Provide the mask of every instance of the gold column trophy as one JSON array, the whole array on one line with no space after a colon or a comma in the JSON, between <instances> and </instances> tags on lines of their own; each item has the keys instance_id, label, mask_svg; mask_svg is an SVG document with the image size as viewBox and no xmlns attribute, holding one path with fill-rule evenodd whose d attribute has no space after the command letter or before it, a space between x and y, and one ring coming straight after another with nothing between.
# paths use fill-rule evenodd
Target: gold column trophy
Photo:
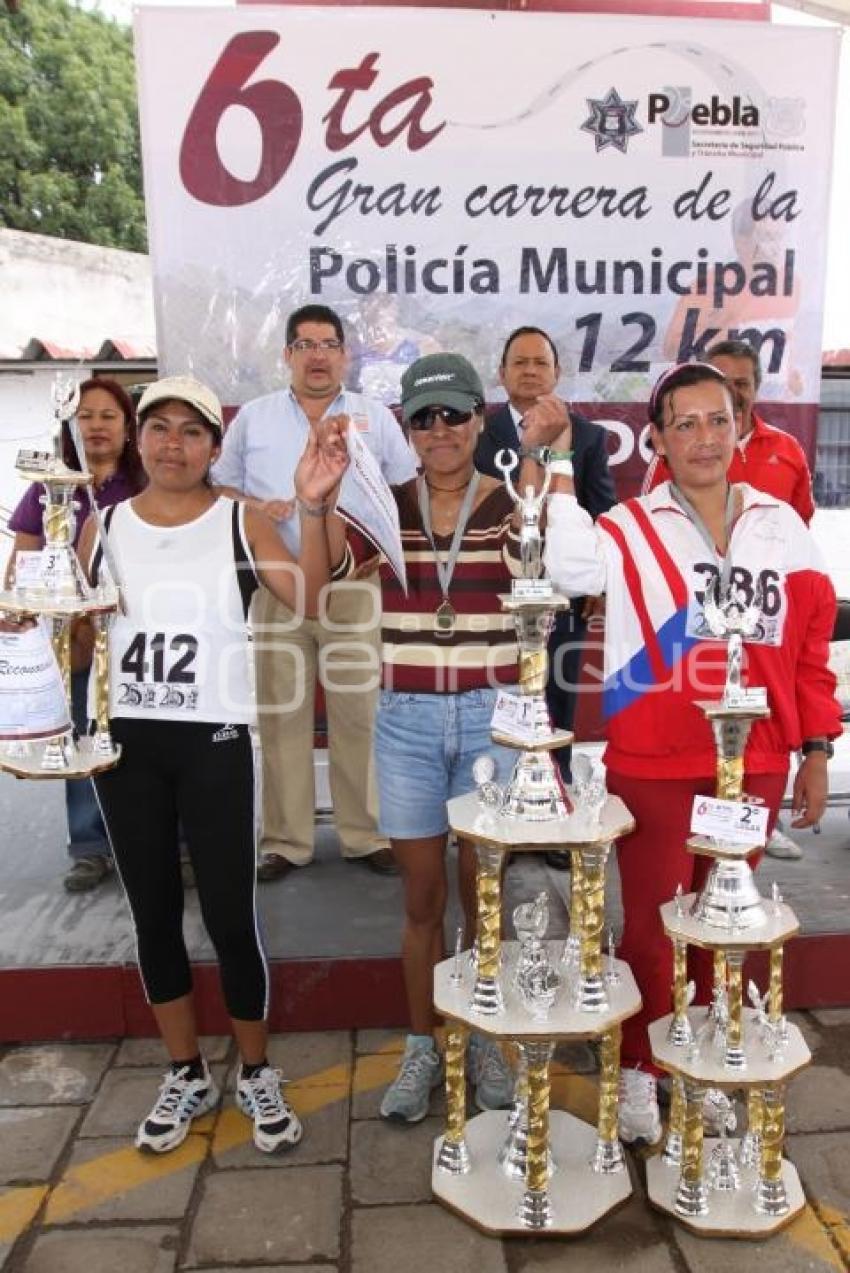
<instances>
[{"instance_id":1,"label":"gold column trophy","mask_svg":"<svg viewBox=\"0 0 850 1273\"><path fill-rule=\"evenodd\" d=\"M759 845L741 842L730 833L729 837L695 834L687 842L688 851L713 859L709 874L699 894L683 895L682 888L661 909L663 924L674 950L673 1013L650 1024L653 1060L673 1076L673 1102L665 1151L647 1162L647 1190L653 1206L672 1214L693 1231L706 1236L761 1238L784 1226L806 1205L796 1168L782 1157L785 1081L811 1062L810 1052L798 1028L782 1014L782 952L785 941L799 930L799 923L774 884L770 902L760 896L747 858ZM721 700L698 703L711 726L717 751L716 794L722 800L752 805L743 793L744 750L752 723L769 715L765 689L742 687L742 643L757 631L760 599L743 609L730 595L722 602L715 596L705 602L705 619L713 636L727 640L726 679ZM686 952L689 945L714 952L714 988L709 1009L692 1007L694 984L686 979ZM770 983L763 994L751 978L744 996L744 962L748 952L769 951ZM740 1140L727 1137L737 1125L730 1093L746 1092L748 1126ZM721 1136L704 1140L703 1103L712 1105Z\"/></svg>"},{"instance_id":2,"label":"gold column trophy","mask_svg":"<svg viewBox=\"0 0 850 1273\"><path fill-rule=\"evenodd\" d=\"M620 799L609 796L587 757L573 756L574 783L568 793L552 760L552 750L572 742L572 734L552 728L544 696L547 671L547 641L555 612L569 605L541 575L541 515L549 472L541 495L528 490L523 498L507 483L521 511L521 575L501 604L514 616L519 646L520 691L494 719L493 740L516 748L520 754L505 789L493 781L495 768L490 756L479 757L474 768L477 791L449 801L449 822L457 837L475 846L478 863L478 931L473 951L462 959L460 949L435 969L434 1008L447 1019L449 1046L447 1073L448 1126L434 1146L432 1189L438 1200L486 1232L501 1234L566 1234L583 1232L630 1196L631 1187L616 1129L621 1023L639 1010L640 996L629 968L615 958L610 937L608 955L603 954L605 867L611 843L634 826ZM513 919L518 941L502 941L501 877L506 853L570 849L573 862L568 942L547 941L548 901L544 893L514 908ZM483 1113L463 1121L464 1089L457 1051L462 1034L471 1029L514 1045L519 1058L513 1109ZM598 1124L595 1129L565 1111L550 1109L550 1062L555 1044L561 1040L588 1039L599 1045L601 1077Z\"/></svg>"},{"instance_id":3,"label":"gold column trophy","mask_svg":"<svg viewBox=\"0 0 850 1273\"><path fill-rule=\"evenodd\" d=\"M119 607L119 593L114 579L89 586L73 547L76 488L93 484L92 475L85 470L85 457L74 420L79 403L79 385L57 377L51 390L54 410L51 451L21 450L17 457L16 470L24 480L44 485L44 548L17 561L9 587L0 592L0 613L14 619L42 619L50 626L53 649L68 700L70 696L71 624L83 615L92 621L95 631L93 674L95 682L96 733L75 739L70 717L70 701L63 706L62 719L48 732L33 714L30 730L25 727L0 743L0 768L23 778L83 778L114 766L121 752L113 742L109 731L108 634L110 618ZM83 471L68 468L62 456L62 424L68 422Z\"/></svg>"}]
</instances>

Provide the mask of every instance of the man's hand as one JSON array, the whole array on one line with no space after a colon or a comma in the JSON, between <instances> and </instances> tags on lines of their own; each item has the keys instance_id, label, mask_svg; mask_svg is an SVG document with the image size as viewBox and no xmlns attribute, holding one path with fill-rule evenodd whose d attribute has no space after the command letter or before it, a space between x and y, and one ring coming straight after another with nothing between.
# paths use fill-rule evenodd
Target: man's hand
<instances>
[{"instance_id":1,"label":"man's hand","mask_svg":"<svg viewBox=\"0 0 850 1273\"><path fill-rule=\"evenodd\" d=\"M815 825L819 822L823 815L827 804L828 790L827 758L824 752L812 752L804 758L797 771L793 787L792 810L795 816L791 823L792 828L801 829Z\"/></svg>"},{"instance_id":2,"label":"man's hand","mask_svg":"<svg viewBox=\"0 0 850 1273\"><path fill-rule=\"evenodd\" d=\"M571 424L567 405L558 396L550 394L540 396L523 417L522 430L523 446L554 445L557 441L557 449L571 450Z\"/></svg>"},{"instance_id":3,"label":"man's hand","mask_svg":"<svg viewBox=\"0 0 850 1273\"><path fill-rule=\"evenodd\" d=\"M333 463L347 462L348 456L348 433L350 425L350 419L347 413L323 417L314 428L313 432L322 453Z\"/></svg>"},{"instance_id":4,"label":"man's hand","mask_svg":"<svg viewBox=\"0 0 850 1273\"><path fill-rule=\"evenodd\" d=\"M276 522L289 520L293 516L295 509L295 498L289 499L277 499L263 500L257 499L249 501L251 507Z\"/></svg>"},{"instance_id":5,"label":"man's hand","mask_svg":"<svg viewBox=\"0 0 850 1273\"><path fill-rule=\"evenodd\" d=\"M586 596L581 616L584 621L588 622L592 619L598 617L604 622L606 610L606 598L604 594L599 596Z\"/></svg>"}]
</instances>

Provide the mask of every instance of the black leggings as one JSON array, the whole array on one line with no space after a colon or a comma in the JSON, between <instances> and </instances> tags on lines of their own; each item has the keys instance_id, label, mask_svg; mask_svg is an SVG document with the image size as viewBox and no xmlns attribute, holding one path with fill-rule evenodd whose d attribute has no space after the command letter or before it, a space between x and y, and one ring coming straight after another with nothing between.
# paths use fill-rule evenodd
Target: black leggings
<instances>
[{"instance_id":1,"label":"black leggings","mask_svg":"<svg viewBox=\"0 0 850 1273\"><path fill-rule=\"evenodd\" d=\"M256 917L253 756L248 727L200 722L140 721L116 717L111 724L114 739L123 748L119 765L95 779L97 792L112 843L115 860L129 903L135 927L140 970L148 999L153 1004L167 1003L189 993L193 985L183 932L183 904L178 825L183 834L195 875L203 920L219 959L223 991L229 1015L238 1019L261 1020L268 1014L268 974Z\"/></svg>"}]
</instances>

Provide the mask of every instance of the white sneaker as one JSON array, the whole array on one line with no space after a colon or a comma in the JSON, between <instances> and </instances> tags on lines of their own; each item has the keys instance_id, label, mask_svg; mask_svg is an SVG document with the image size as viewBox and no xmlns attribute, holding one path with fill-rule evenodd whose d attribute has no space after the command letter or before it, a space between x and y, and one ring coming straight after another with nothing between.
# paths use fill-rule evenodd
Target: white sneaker
<instances>
[{"instance_id":1,"label":"white sneaker","mask_svg":"<svg viewBox=\"0 0 850 1273\"><path fill-rule=\"evenodd\" d=\"M137 1148L144 1151L163 1153L174 1149L184 1141L188 1133L192 1120L210 1111L219 1100L219 1092L204 1060L204 1073L202 1078L188 1078L188 1068L167 1072L160 1088L160 1094L151 1112L139 1127L135 1142Z\"/></svg>"},{"instance_id":2,"label":"white sneaker","mask_svg":"<svg viewBox=\"0 0 850 1273\"><path fill-rule=\"evenodd\" d=\"M766 844L765 852L770 856L777 859L798 860L803 857L803 850L793 839L776 828Z\"/></svg>"},{"instance_id":3,"label":"white sneaker","mask_svg":"<svg viewBox=\"0 0 850 1273\"><path fill-rule=\"evenodd\" d=\"M619 1137L626 1144L642 1143L653 1145L661 1139L662 1129L657 1096L657 1086L655 1076L639 1069L623 1069L620 1074L619 1089Z\"/></svg>"},{"instance_id":4,"label":"white sneaker","mask_svg":"<svg viewBox=\"0 0 850 1273\"><path fill-rule=\"evenodd\" d=\"M261 1152L272 1153L299 1143L303 1133L302 1125L296 1113L282 1095L282 1075L280 1070L267 1065L251 1077L244 1077L240 1067L236 1090L236 1101L241 1112L254 1121L253 1139L256 1146Z\"/></svg>"}]
</instances>

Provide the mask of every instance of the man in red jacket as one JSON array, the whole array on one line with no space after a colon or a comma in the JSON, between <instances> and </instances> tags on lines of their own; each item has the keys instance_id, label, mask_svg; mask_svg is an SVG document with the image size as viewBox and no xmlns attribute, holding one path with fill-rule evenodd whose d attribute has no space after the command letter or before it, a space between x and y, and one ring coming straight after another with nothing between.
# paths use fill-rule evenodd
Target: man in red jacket
<instances>
[{"instance_id":1,"label":"man in red jacket","mask_svg":"<svg viewBox=\"0 0 850 1273\"><path fill-rule=\"evenodd\" d=\"M724 340L714 344L707 352L707 360L722 372L732 389L738 425L738 442L728 473L730 482L743 481L791 505L808 526L814 512L811 475L805 455L798 442L789 434L769 424L756 413L754 406L761 380L761 369L757 350L744 340ZM767 854L777 858L798 859L803 855L800 846L777 826L766 847ZM670 477L669 470L663 458L657 456L650 462L641 492L647 493Z\"/></svg>"},{"instance_id":2,"label":"man in red jacket","mask_svg":"<svg viewBox=\"0 0 850 1273\"><path fill-rule=\"evenodd\" d=\"M767 423L753 408L761 381L761 371L758 352L748 342L741 340L725 340L715 344L708 350L707 360L724 374L733 392L738 422L738 440L728 476L731 483L743 481L791 505L808 526L814 512L811 475L804 452L797 441L789 434ZM671 476L663 458L656 456L649 465L642 488L644 495Z\"/></svg>"}]
</instances>

